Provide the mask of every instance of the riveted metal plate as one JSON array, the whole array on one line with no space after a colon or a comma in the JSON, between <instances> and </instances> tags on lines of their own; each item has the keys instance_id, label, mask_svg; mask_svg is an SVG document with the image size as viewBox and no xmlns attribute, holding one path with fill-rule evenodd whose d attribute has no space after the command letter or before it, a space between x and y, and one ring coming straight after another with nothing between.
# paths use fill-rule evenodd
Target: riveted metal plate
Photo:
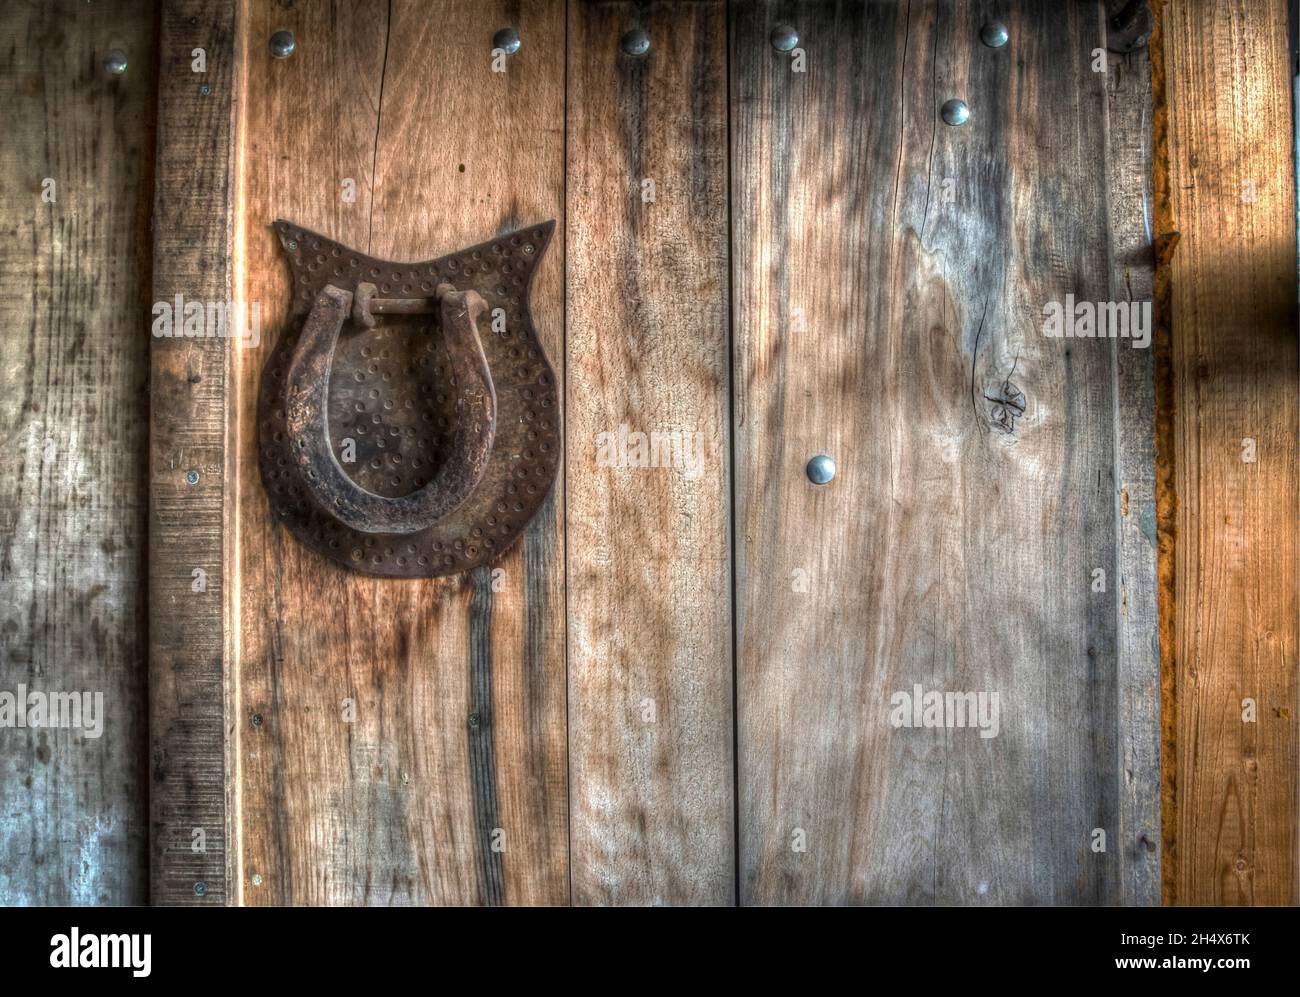
<instances>
[{"instance_id":1,"label":"riveted metal plate","mask_svg":"<svg viewBox=\"0 0 1300 997\"><path fill-rule=\"evenodd\" d=\"M428 577L458 573L495 560L510 547L549 495L560 463L560 409L555 375L538 339L528 306L531 279L552 235L555 222L547 222L434 259L412 264L379 260L289 222L277 220L273 227L291 263L294 295L289 318L263 370L258 412L261 472L274 516L306 547L364 574L392 577ZM479 292L489 308L478 332L496 392L496 436L486 470L476 488L461 505L428 529L406 534L362 533L326 514L292 452L295 443L286 420L286 379L297 342L314 302L328 284L354 294L359 283L373 283L382 297L431 297L439 284ZM331 447L351 479L368 492L389 497L407 495L425 486L447 460L456 424L457 388L435 309L428 315L379 315L372 330L349 318L340 331L329 376L327 420Z\"/></svg>"}]
</instances>

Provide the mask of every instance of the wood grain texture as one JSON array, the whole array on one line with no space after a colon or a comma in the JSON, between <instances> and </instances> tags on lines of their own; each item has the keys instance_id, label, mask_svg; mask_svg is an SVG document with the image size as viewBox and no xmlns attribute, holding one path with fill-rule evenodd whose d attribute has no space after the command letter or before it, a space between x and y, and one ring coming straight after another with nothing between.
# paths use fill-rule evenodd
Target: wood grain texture
<instances>
[{"instance_id":1,"label":"wood grain texture","mask_svg":"<svg viewBox=\"0 0 1300 997\"><path fill-rule=\"evenodd\" d=\"M1134 821L1121 824L1120 680L1135 667L1121 662L1115 421L1117 392L1114 350L1106 340L1046 339L1041 330L1046 302L1108 300L1114 275L1106 168L1108 77L1089 66L1104 38L1097 3L744 4L733 16L731 66L737 581L737 671L741 901L823 903L1066 904L1119 902L1133 855ZM893 695L922 691L998 693L1001 710L996 738L971 729L894 727ZM807 73L768 45L769 30L783 20L799 29ZM804 465L817 452L834 455L840 470L829 487L809 484ZM1000 50L980 45L979 26L1002 13L1012 41ZM968 101L972 119L960 128L942 124L939 107L952 96ZM1107 832L1107 851L1093 852L1094 828ZM1092 591L1096 570L1105 571L1106 591Z\"/></svg>"},{"instance_id":2,"label":"wood grain texture","mask_svg":"<svg viewBox=\"0 0 1300 997\"><path fill-rule=\"evenodd\" d=\"M1111 340L1114 412L1117 579L1112 590L1117 603L1119 780L1119 842L1124 850L1118 902L1127 905L1157 905L1161 897L1160 697L1156 562L1154 351ZM1145 45L1135 51L1108 57L1106 163L1110 252L1110 301L1153 302L1154 256L1151 227L1152 167L1150 58Z\"/></svg>"},{"instance_id":3,"label":"wood grain texture","mask_svg":"<svg viewBox=\"0 0 1300 997\"><path fill-rule=\"evenodd\" d=\"M257 465L255 416L259 375L288 311L289 271L268 226L280 216L383 258L413 261L452 251L563 215L564 12L561 3L455 2L329 2L286 9L269 2L250 3L245 34L248 103L242 145L241 287L263 310L262 344L239 352L237 613L239 700L237 711L241 901L250 904L562 903L568 900L562 484L513 549L492 568L438 580L383 580L356 575L302 548L271 520ZM557 232L532 286L532 317L558 376L563 373L563 240ZM491 37L505 24L518 27L523 45L502 74L491 72ZM281 27L295 32L298 50L288 60L271 59L266 39ZM344 180L355 181L356 201L343 199ZM354 703L355 720L344 719L344 699Z\"/></svg>"},{"instance_id":4,"label":"wood grain texture","mask_svg":"<svg viewBox=\"0 0 1300 997\"><path fill-rule=\"evenodd\" d=\"M83 729L0 728L0 904L141 904L147 899L145 566L147 406L148 193L153 173L155 12L148 4L110 3L93 6L69 2L7 4L0 13L0 113L7 133L0 149L0 231L0 315L5 333L0 343L0 535L0 597L5 613L0 632L0 690L102 695L98 737ZM111 77L102 64L113 48L128 53L128 73ZM53 182L51 201L43 200L46 179Z\"/></svg>"},{"instance_id":5,"label":"wood grain texture","mask_svg":"<svg viewBox=\"0 0 1300 997\"><path fill-rule=\"evenodd\" d=\"M151 342L149 465L150 469L149 539L150 898L154 904L230 903L226 737L228 702L225 609L228 341L222 337L154 337ZM157 166L153 221L153 299L221 304L233 301L233 126L236 104L236 3L223 0L166 0L162 7L159 47ZM193 72L194 49L205 50L206 72ZM195 585L195 570L203 572L201 589Z\"/></svg>"},{"instance_id":6,"label":"wood grain texture","mask_svg":"<svg viewBox=\"0 0 1300 997\"><path fill-rule=\"evenodd\" d=\"M570 4L568 48L568 437L569 731L573 901L577 903L663 904L731 903L734 895L731 612L729 534L725 12L722 3L601 3ZM649 33L652 48L640 58L623 53L619 39L636 26ZM679 446L640 458L636 433L654 434Z\"/></svg>"},{"instance_id":7,"label":"wood grain texture","mask_svg":"<svg viewBox=\"0 0 1300 997\"><path fill-rule=\"evenodd\" d=\"M1181 235L1161 274L1168 292L1168 371L1160 447L1171 484L1165 526L1173 545L1162 565L1163 666L1166 673L1166 764L1165 829L1174 850L1166 859L1165 900L1177 904L1293 904L1300 900L1297 824L1298 705L1297 648L1300 637L1297 410L1296 211L1285 4L1254 0L1233 4L1181 0L1164 5L1162 31L1153 42L1157 96L1158 236ZM1245 716L1247 699L1255 703L1255 718Z\"/></svg>"}]
</instances>

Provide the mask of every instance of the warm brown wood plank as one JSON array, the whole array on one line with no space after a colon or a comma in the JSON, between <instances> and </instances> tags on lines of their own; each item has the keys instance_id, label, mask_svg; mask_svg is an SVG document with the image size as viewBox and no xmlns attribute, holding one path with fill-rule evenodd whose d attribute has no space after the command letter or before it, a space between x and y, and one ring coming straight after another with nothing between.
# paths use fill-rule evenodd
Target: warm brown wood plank
<instances>
[{"instance_id":1,"label":"warm brown wood plank","mask_svg":"<svg viewBox=\"0 0 1300 997\"><path fill-rule=\"evenodd\" d=\"M5 616L0 638L0 693L89 693L93 712L81 715L82 729L0 728L0 902L7 904L141 904L148 898L147 858L144 543L146 524L148 216L154 150L155 12L149 4L66 2L6 4L0 13L5 52L0 60L0 117L7 129L0 151L3 248L0 252L0 409L5 441L0 451L0 598ZM114 48L127 53L128 71L117 77L105 71L104 60Z\"/></svg>"},{"instance_id":2,"label":"warm brown wood plank","mask_svg":"<svg viewBox=\"0 0 1300 997\"><path fill-rule=\"evenodd\" d=\"M699 3L574 3L569 7L568 196L568 522L570 770L573 900L578 903L729 903L734 896L731 625L728 439L725 9L721 2ZM622 466L602 444L622 448L620 431L684 435L700 462L658 460L659 466ZM620 37L637 26L649 33L651 49L639 58L621 52ZM654 182L654 202L643 201L644 181Z\"/></svg>"},{"instance_id":3,"label":"warm brown wood plank","mask_svg":"<svg viewBox=\"0 0 1300 997\"><path fill-rule=\"evenodd\" d=\"M239 354L238 593L240 898L248 904L561 903L568 900L566 801L562 486L558 488L518 545L493 568L438 581L380 580L359 576L306 551L271 522L256 459L258 377L287 312L288 270L268 225L281 216L390 260L425 259L553 218L562 230L564 22L560 3L322 3L286 10L270 2L250 3L245 39L248 80L241 228L244 292L263 306L263 343ZM558 375L563 371L562 233L558 230L532 286L533 318ZM518 27L523 43L503 74L491 72L491 37L506 24ZM266 40L280 28L294 31L298 48L288 60L271 59ZM340 196L348 178L356 182L355 203ZM355 701L355 721L342 718L345 698Z\"/></svg>"},{"instance_id":4,"label":"warm brown wood plank","mask_svg":"<svg viewBox=\"0 0 1300 997\"><path fill-rule=\"evenodd\" d=\"M225 728L227 687L224 619L228 344L225 338L155 337L152 341L150 392L150 477L149 562L151 901L163 904L230 902ZM162 11L159 49L157 170L153 222L153 299L221 304L232 301L233 126L237 79L235 59L236 3L223 0L166 0ZM195 48L203 48L207 71L194 73ZM195 570L203 572L201 591L196 585Z\"/></svg>"},{"instance_id":5,"label":"warm brown wood plank","mask_svg":"<svg viewBox=\"0 0 1300 997\"><path fill-rule=\"evenodd\" d=\"M1104 23L1098 5L1028 2L1004 8L1011 41L1004 49L982 47L977 33L995 5L963 3L845 5L816 2L738 6L731 39L732 193L734 264L737 637L741 900L746 902L1117 903L1134 851L1120 813L1118 581L1114 354L1108 341L1049 339L1040 332L1046 302L1106 301L1113 286L1106 170L1107 78L1090 67ZM922 691L999 694L998 736L967 729L894 727L894 695ZM798 28L807 60L803 75L767 39L782 19ZM836 457L840 471L828 487L809 484L804 463L823 451ZM941 123L939 106L954 96L970 103L972 119L958 128ZM1093 852L1093 828L1107 833L1107 851ZM1105 571L1106 591L1092 590L1096 570Z\"/></svg>"},{"instance_id":6,"label":"warm brown wood plank","mask_svg":"<svg viewBox=\"0 0 1300 997\"><path fill-rule=\"evenodd\" d=\"M1165 833L1170 840L1165 863L1165 900L1177 904L1293 904L1300 900L1297 825L1298 706L1297 647L1300 642L1298 390L1295 199L1286 4L1257 0L1234 4L1180 0L1163 6L1163 30L1153 44L1157 100L1157 236L1181 235L1160 277L1168 300L1167 379L1162 385L1160 450L1168 478L1163 525L1170 546L1161 566L1166 745ZM1245 700L1255 703L1255 718L1247 720Z\"/></svg>"}]
</instances>

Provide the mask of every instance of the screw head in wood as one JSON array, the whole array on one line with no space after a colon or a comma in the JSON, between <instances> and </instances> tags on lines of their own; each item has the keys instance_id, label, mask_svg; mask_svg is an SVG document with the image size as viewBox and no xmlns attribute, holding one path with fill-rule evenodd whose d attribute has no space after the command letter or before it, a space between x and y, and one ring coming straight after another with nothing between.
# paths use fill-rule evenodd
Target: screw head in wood
<instances>
[{"instance_id":1,"label":"screw head in wood","mask_svg":"<svg viewBox=\"0 0 1300 997\"><path fill-rule=\"evenodd\" d=\"M200 477L198 470L190 469L186 475L186 480L188 484L193 485L198 484Z\"/></svg>"},{"instance_id":2,"label":"screw head in wood","mask_svg":"<svg viewBox=\"0 0 1300 997\"><path fill-rule=\"evenodd\" d=\"M998 48L1003 46L1009 41L1009 34L1005 25L1000 22L994 21L986 24L981 28L980 37L984 45L991 48Z\"/></svg>"},{"instance_id":3,"label":"screw head in wood","mask_svg":"<svg viewBox=\"0 0 1300 997\"><path fill-rule=\"evenodd\" d=\"M514 27L505 27L498 30L493 37L493 48L502 50L506 55L513 55L519 50L521 43L519 32Z\"/></svg>"},{"instance_id":4,"label":"screw head in wood","mask_svg":"<svg viewBox=\"0 0 1300 997\"><path fill-rule=\"evenodd\" d=\"M626 32L621 38L621 49L625 54L637 57L645 55L650 50L650 39L646 31L641 28L635 28Z\"/></svg>"},{"instance_id":5,"label":"screw head in wood","mask_svg":"<svg viewBox=\"0 0 1300 997\"><path fill-rule=\"evenodd\" d=\"M774 49L780 52L788 52L795 48L799 41L798 33L792 25L782 23L775 26L772 30L770 36L770 41Z\"/></svg>"},{"instance_id":6,"label":"screw head in wood","mask_svg":"<svg viewBox=\"0 0 1300 997\"><path fill-rule=\"evenodd\" d=\"M269 43L270 51L275 58L282 59L291 56L296 48L296 42L293 32L286 30L277 30L271 35Z\"/></svg>"},{"instance_id":7,"label":"screw head in wood","mask_svg":"<svg viewBox=\"0 0 1300 997\"><path fill-rule=\"evenodd\" d=\"M968 122L970 115L970 110L965 101L958 99L951 99L942 104L941 113L943 121L950 126L958 126Z\"/></svg>"},{"instance_id":8,"label":"screw head in wood","mask_svg":"<svg viewBox=\"0 0 1300 997\"><path fill-rule=\"evenodd\" d=\"M104 68L111 75L119 76L125 73L128 67L128 60L125 52L119 49L113 49L107 53L104 62Z\"/></svg>"},{"instance_id":9,"label":"screw head in wood","mask_svg":"<svg viewBox=\"0 0 1300 997\"><path fill-rule=\"evenodd\" d=\"M834 478L836 471L836 465L834 459L828 455L820 454L810 459L806 467L807 478L813 483L819 485L827 484Z\"/></svg>"},{"instance_id":10,"label":"screw head in wood","mask_svg":"<svg viewBox=\"0 0 1300 997\"><path fill-rule=\"evenodd\" d=\"M201 881L195 883L194 887L194 891L197 896L201 897L205 895L207 891L207 887L205 883Z\"/></svg>"}]
</instances>

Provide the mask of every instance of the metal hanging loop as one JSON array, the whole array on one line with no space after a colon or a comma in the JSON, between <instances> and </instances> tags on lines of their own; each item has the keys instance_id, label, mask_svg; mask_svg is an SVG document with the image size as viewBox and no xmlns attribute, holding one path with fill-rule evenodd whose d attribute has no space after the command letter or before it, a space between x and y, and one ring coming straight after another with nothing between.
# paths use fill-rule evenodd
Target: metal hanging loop
<instances>
[{"instance_id":1,"label":"metal hanging loop","mask_svg":"<svg viewBox=\"0 0 1300 997\"><path fill-rule=\"evenodd\" d=\"M331 447L327 415L330 373L339 332L354 303L354 294L328 284L317 299L297 343L288 373L286 416L289 433L296 440L295 457L309 491L324 512L360 533L408 534L428 529L463 503L483 477L496 433L496 393L475 325L487 308L483 298L473 290L460 292L447 283L438 286L434 299L378 299L374 284L362 282L356 290L357 316L364 327L374 327L373 311L415 315L428 310L428 300L436 300L441 306L442 326L458 389L456 405L457 423L450 454L433 479L413 493L390 498L367 491L349 477Z\"/></svg>"}]
</instances>

